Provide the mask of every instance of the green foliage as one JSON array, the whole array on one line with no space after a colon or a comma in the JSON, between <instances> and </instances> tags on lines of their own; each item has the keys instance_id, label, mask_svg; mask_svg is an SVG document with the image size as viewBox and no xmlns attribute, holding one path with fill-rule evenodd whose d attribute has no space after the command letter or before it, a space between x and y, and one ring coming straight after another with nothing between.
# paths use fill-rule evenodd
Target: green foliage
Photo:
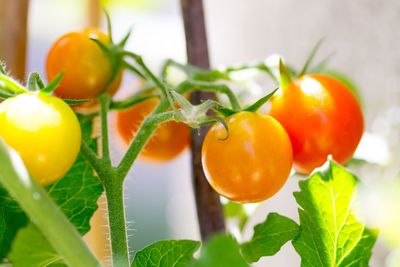
<instances>
[{"instance_id":1,"label":"green foliage","mask_svg":"<svg viewBox=\"0 0 400 267\"><path fill-rule=\"evenodd\" d=\"M166 240L157 242L145 248L137 253L131 267L157 267L161 266L166 267L172 266L177 267L183 267L188 265L188 263L192 261L194 252L200 247L200 242L188 240Z\"/></svg>"},{"instance_id":2,"label":"green foliage","mask_svg":"<svg viewBox=\"0 0 400 267\"><path fill-rule=\"evenodd\" d=\"M22 212L15 212L5 207L0 205L0 261L5 258L8 252L11 247L11 244L18 230L22 227L26 225L27 221L26 215Z\"/></svg>"},{"instance_id":3,"label":"green foliage","mask_svg":"<svg viewBox=\"0 0 400 267\"><path fill-rule=\"evenodd\" d=\"M311 266L315 267L319 266L323 267L332 266L368 266L368 262L371 255L371 251L376 239L376 233L366 228L355 216L353 210L353 204L355 193L357 178L342 167L332 161L328 161L322 168L317 171L308 179L299 183L301 191L293 193L297 202L300 206L299 212L300 218L300 232L298 237L293 242L294 247L301 257L303 267Z\"/></svg>"},{"instance_id":4,"label":"green foliage","mask_svg":"<svg viewBox=\"0 0 400 267\"><path fill-rule=\"evenodd\" d=\"M240 248L237 242L233 237L226 235L216 235L207 242L202 249L201 254L199 259L194 261L189 267L219 267L223 266L236 267L245 267L249 266L243 258L240 252Z\"/></svg>"},{"instance_id":5,"label":"green foliage","mask_svg":"<svg viewBox=\"0 0 400 267\"><path fill-rule=\"evenodd\" d=\"M48 266L55 263L60 263L64 260L58 255L45 238L40 232L33 224L29 224L28 226L18 232L18 233L13 244L13 247L11 251L8 256L9 260L13 263L13 267L24 267L28 266L43 267Z\"/></svg>"},{"instance_id":6,"label":"green foliage","mask_svg":"<svg viewBox=\"0 0 400 267\"><path fill-rule=\"evenodd\" d=\"M247 261L251 262L255 262L259 260L262 256L270 256L275 255L286 242L293 239L297 236L299 229L298 225L290 219L284 216L280 215L276 213L270 213L267 217L265 222L259 224L254 227L254 234L251 240L241 245L243 255Z\"/></svg>"}]
</instances>

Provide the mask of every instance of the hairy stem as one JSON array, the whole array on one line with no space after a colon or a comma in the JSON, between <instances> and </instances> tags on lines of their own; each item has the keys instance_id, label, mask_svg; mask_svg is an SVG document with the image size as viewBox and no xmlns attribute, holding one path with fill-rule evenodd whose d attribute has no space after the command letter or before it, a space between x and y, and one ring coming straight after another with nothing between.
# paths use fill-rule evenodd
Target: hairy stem
<instances>
[{"instance_id":1,"label":"hairy stem","mask_svg":"<svg viewBox=\"0 0 400 267\"><path fill-rule=\"evenodd\" d=\"M99 98L101 107L100 111L101 123L101 129L102 151L102 159L103 161L106 165L111 167L111 162L109 148L108 127L108 113L110 102L110 98L106 93L102 93Z\"/></svg>"},{"instance_id":2,"label":"hairy stem","mask_svg":"<svg viewBox=\"0 0 400 267\"><path fill-rule=\"evenodd\" d=\"M117 178L114 172L110 172L109 176L103 178L106 195L108 211L108 215L110 236L110 241L112 253L112 261L114 267L128 267L130 262L129 257L127 237L126 224L126 219L124 206L123 191L123 180Z\"/></svg>"}]
</instances>

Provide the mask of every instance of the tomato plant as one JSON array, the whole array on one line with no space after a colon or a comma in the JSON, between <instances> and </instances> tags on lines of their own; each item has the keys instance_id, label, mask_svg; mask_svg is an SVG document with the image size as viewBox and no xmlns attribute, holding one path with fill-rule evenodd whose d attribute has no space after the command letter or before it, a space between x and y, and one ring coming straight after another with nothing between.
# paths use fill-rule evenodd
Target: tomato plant
<instances>
[{"instance_id":1,"label":"tomato plant","mask_svg":"<svg viewBox=\"0 0 400 267\"><path fill-rule=\"evenodd\" d=\"M328 155L332 155L335 160L341 163L346 163L352 156L360 140L364 130L364 126L363 117L360 105L352 93L340 82L328 76L319 74L306 75L294 80L289 84L281 89L272 99L269 114L277 119L285 128L288 133L293 145L294 163L294 167L298 172L308 174L315 168L321 166L326 160Z\"/></svg>"},{"instance_id":2,"label":"tomato plant","mask_svg":"<svg viewBox=\"0 0 400 267\"><path fill-rule=\"evenodd\" d=\"M168 59L164 64L160 75L155 74L145 63L141 56L124 48L129 33L117 45L112 41L110 20L108 36L93 28L64 35L51 48L47 61L47 73L50 83L46 86L37 73L30 73L25 86L11 78L0 63L0 151L0 261L8 266L51 266L98 267L103 265L92 253L81 238L90 228L89 221L97 207L98 198L104 193L106 198L111 265L118 267L160 266L167 267L177 266L240 267L256 262L262 257L275 255L289 240L301 258L301 266L367 266L378 234L357 219L353 201L358 179L335 161L345 162L350 158L360 139L364 126L360 107L354 97L343 84L330 77L318 74L304 75L292 81L282 63L280 87L245 107L231 87L245 84L232 79L232 72L255 69L272 77L270 67L265 62L209 71ZM212 188L231 201L229 217L239 216L241 229L247 228L250 215L240 203L259 202L273 196L283 187L289 176L293 165L300 172L306 173L325 162L306 179L301 180L294 195L298 208L298 222L274 212L269 213L263 222L255 226L252 237L243 243L229 234L215 234L204 243L198 256L194 256L201 242L189 240L165 240L157 242L137 252L133 258L128 248L127 227L124 202L124 182L133 164L139 156L158 161L165 161L178 155L188 144L188 127L204 132L211 126L202 145L202 164L196 171L203 169ZM126 68L149 87L119 101L111 97L120 83L121 68ZM118 163L111 160L108 114L117 110L117 129L128 147ZM198 207L209 205L211 217L219 214L219 196L206 184L195 186L208 197L197 200ZM79 104L86 98L101 104L92 113L76 115L67 104ZM224 97L190 103L185 96L195 91L210 92ZM168 84L170 67L179 68L186 77L177 84ZM98 117L100 121L100 136L93 135L93 120ZM258 110L269 101L271 115L261 114ZM208 227L213 223L207 218L199 224ZM325 161L328 154L332 154L334 160ZM202 144L195 138L195 148ZM242 239L242 234L239 230L234 233ZM51 95L53 91L64 100Z\"/></svg>"},{"instance_id":3,"label":"tomato plant","mask_svg":"<svg viewBox=\"0 0 400 267\"><path fill-rule=\"evenodd\" d=\"M173 159L181 153L188 146L189 140L189 129L185 124L173 121L161 123L147 143L140 155L145 159L156 161L165 161ZM117 113L117 126L119 135L127 145L131 142L143 121L154 109L158 105L159 100L155 98L152 98L133 106L126 110L121 111Z\"/></svg>"},{"instance_id":4,"label":"tomato plant","mask_svg":"<svg viewBox=\"0 0 400 267\"><path fill-rule=\"evenodd\" d=\"M63 78L60 84L55 91L56 95L63 98L74 99L95 99L104 89L112 73L112 66L108 57L101 49L91 38L99 40L105 43L109 43L109 36L96 28L87 28L80 31L72 32L65 34L55 41L48 53L46 64L46 72L48 80L52 80L61 72L63 72ZM118 75L108 87L107 91L111 96L117 91L120 85L122 76L121 70Z\"/></svg>"},{"instance_id":5,"label":"tomato plant","mask_svg":"<svg viewBox=\"0 0 400 267\"><path fill-rule=\"evenodd\" d=\"M62 100L44 93L25 93L8 99L0 104L0 136L7 144L15 149L21 156L31 175L42 184L46 185L51 183L62 177L72 166L78 154L80 148L81 136L80 125L74 113L68 105Z\"/></svg>"},{"instance_id":6,"label":"tomato plant","mask_svg":"<svg viewBox=\"0 0 400 267\"><path fill-rule=\"evenodd\" d=\"M239 112L227 118L226 121L229 132L228 136L225 128L219 123L213 126L209 131L204 141L202 151L202 158L203 166L208 180L214 189L220 194L233 201L246 202L256 202L264 200L274 195L285 183L290 174L292 163L292 150L289 138L283 127L272 117L250 112Z\"/></svg>"}]
</instances>

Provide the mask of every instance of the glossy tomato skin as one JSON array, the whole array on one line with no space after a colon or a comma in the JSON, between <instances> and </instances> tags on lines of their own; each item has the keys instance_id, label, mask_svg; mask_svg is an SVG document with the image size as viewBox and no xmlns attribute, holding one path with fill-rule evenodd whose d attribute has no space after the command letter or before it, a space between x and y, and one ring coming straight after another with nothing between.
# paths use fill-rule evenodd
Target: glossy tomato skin
<instances>
[{"instance_id":1,"label":"glossy tomato skin","mask_svg":"<svg viewBox=\"0 0 400 267\"><path fill-rule=\"evenodd\" d=\"M202 149L202 164L207 178L211 186L221 195L231 200L244 203L249 202L257 202L269 198L279 191L286 181L290 173L292 165L292 150L289 138L283 127L271 116L248 112L239 112L227 118L226 122L229 128L229 135L227 139L222 140L226 135L226 129L219 123L215 124L209 131L205 138Z\"/></svg>"},{"instance_id":2,"label":"glossy tomato skin","mask_svg":"<svg viewBox=\"0 0 400 267\"><path fill-rule=\"evenodd\" d=\"M140 155L143 159L151 161L162 162L170 160L174 158L187 148L190 140L189 131L188 127L183 123L179 123L174 121L170 121L161 124L156 130L145 146ZM127 145L131 142L143 121L154 109L159 101L157 98L152 98L133 106L123 111L117 113L117 128L119 134Z\"/></svg>"},{"instance_id":3,"label":"glossy tomato skin","mask_svg":"<svg viewBox=\"0 0 400 267\"><path fill-rule=\"evenodd\" d=\"M327 159L328 155L332 155L333 159L341 163L346 163L352 156L358 145L364 130L364 122L361 108L358 102L354 96L345 86L335 79L325 75L317 74L312 74L303 76L291 82L289 86L278 92L272 99L269 114L275 118L284 126L290 137L293 146L294 160L294 166L297 172L305 174L309 174L313 169L322 165Z\"/></svg>"},{"instance_id":4,"label":"glossy tomato skin","mask_svg":"<svg viewBox=\"0 0 400 267\"><path fill-rule=\"evenodd\" d=\"M76 116L72 110L65 102L58 98L40 92L38 93L25 93L6 100L0 104L0 137L11 147L19 153L32 177L38 181L41 185L47 185L62 177L70 168L73 164L79 152L81 143L81 132L79 123Z\"/></svg>"},{"instance_id":5,"label":"glossy tomato skin","mask_svg":"<svg viewBox=\"0 0 400 267\"><path fill-rule=\"evenodd\" d=\"M88 28L81 31L73 32L68 33L62 36L54 43L49 51L46 62L46 74L49 81L53 80L60 72L64 72L60 85L55 89L55 94L61 98L76 99L94 99L101 91L105 85L111 74L111 66L110 61L106 55L91 38L96 38L104 43L108 43L108 36L99 30L94 28ZM112 96L120 86L122 75L121 71L106 91Z\"/></svg>"}]
</instances>

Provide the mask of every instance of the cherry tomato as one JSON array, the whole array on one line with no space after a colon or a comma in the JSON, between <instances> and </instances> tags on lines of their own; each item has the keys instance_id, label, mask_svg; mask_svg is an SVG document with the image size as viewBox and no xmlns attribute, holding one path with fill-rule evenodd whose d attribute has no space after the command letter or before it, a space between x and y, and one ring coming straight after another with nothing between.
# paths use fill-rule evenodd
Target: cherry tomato
<instances>
[{"instance_id":1,"label":"cherry tomato","mask_svg":"<svg viewBox=\"0 0 400 267\"><path fill-rule=\"evenodd\" d=\"M290 173L292 164L292 150L289 138L283 127L275 119L270 116L247 112L239 112L225 119L229 129L229 135L227 139L223 140L227 133L222 124L217 123L210 129L205 138L202 149L202 164L207 178L211 186L220 194L233 201L242 202L257 202L269 198L279 191L286 181Z\"/></svg>"},{"instance_id":2,"label":"cherry tomato","mask_svg":"<svg viewBox=\"0 0 400 267\"><path fill-rule=\"evenodd\" d=\"M63 176L70 168L73 164L79 152L81 143L81 134L80 125L73 111L65 102L58 98L47 94L38 92L39 93L25 93L6 100L0 104L0 136L9 146L13 148L19 153L32 177L40 183L44 185L50 184Z\"/></svg>"},{"instance_id":3,"label":"cherry tomato","mask_svg":"<svg viewBox=\"0 0 400 267\"><path fill-rule=\"evenodd\" d=\"M48 54L46 64L46 74L49 81L53 80L59 73L63 71L64 75L59 86L55 89L55 95L63 98L74 99L94 99L102 90L111 75L111 67L110 60L94 41L89 38L94 38L98 39L104 43L108 43L108 36L97 29L89 28L81 31L68 33L60 37L52 46ZM111 96L117 91L121 82L122 73L121 71L107 90Z\"/></svg>"},{"instance_id":4,"label":"cherry tomato","mask_svg":"<svg viewBox=\"0 0 400 267\"><path fill-rule=\"evenodd\" d=\"M145 159L155 161L167 161L172 159L179 155L188 145L189 141L189 129L185 124L172 121L160 124L153 135L147 143L140 156ZM133 106L126 110L117 113L117 126L119 134L127 145L131 142L144 119L154 110L159 100L154 97Z\"/></svg>"},{"instance_id":5,"label":"cherry tomato","mask_svg":"<svg viewBox=\"0 0 400 267\"><path fill-rule=\"evenodd\" d=\"M288 133L292 142L294 158L294 168L300 173L308 174L315 168L321 166L327 159L327 155L332 155L333 159L341 163L347 162L352 156L361 138L364 128L364 124L362 112L358 102L351 92L341 83L335 79L325 75L317 74L313 74L303 76L293 81L285 88L279 91L271 100L271 106L269 114L277 119L281 123Z\"/></svg>"}]
</instances>

